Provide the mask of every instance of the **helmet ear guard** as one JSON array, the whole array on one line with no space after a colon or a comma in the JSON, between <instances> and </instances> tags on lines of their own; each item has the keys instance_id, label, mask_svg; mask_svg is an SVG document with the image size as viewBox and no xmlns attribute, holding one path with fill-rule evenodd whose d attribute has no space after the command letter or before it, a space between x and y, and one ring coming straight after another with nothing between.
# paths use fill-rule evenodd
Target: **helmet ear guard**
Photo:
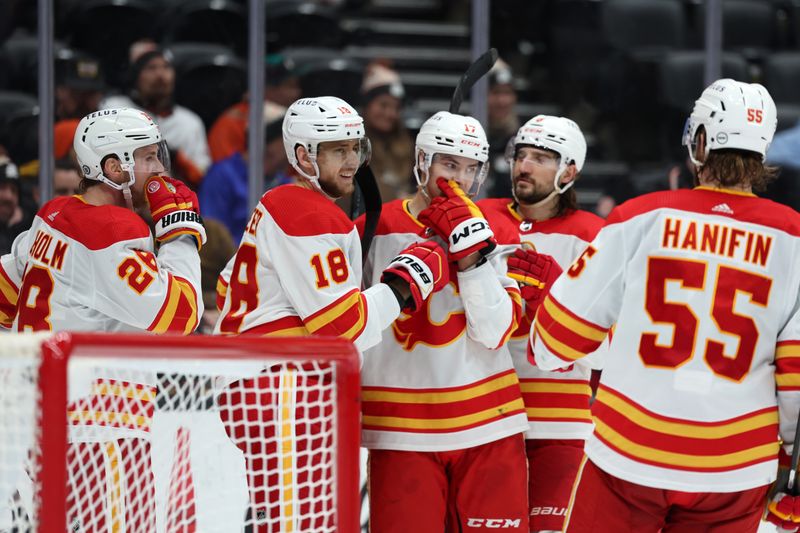
<instances>
[{"instance_id":1,"label":"helmet ear guard","mask_svg":"<svg viewBox=\"0 0 800 533\"><path fill-rule=\"evenodd\" d=\"M689 157L696 166L701 167L712 150L735 149L755 152L761 155L763 161L773 138L777 125L777 111L773 100L766 88L759 84L750 84L728 79L719 79L706 88L695 103L693 110L686 122L683 133L682 144L687 147ZM701 126L705 129L705 144L702 162L696 158L697 135Z\"/></svg>"}]
</instances>

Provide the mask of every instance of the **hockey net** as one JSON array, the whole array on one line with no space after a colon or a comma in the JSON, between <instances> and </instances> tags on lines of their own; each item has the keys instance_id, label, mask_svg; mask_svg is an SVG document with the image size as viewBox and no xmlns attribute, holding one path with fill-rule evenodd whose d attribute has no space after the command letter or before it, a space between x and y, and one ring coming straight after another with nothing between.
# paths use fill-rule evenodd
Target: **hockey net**
<instances>
[{"instance_id":1,"label":"hockey net","mask_svg":"<svg viewBox=\"0 0 800 533\"><path fill-rule=\"evenodd\" d=\"M358 354L352 344L334 339L277 339L67 334L48 335L0 335L0 531L171 533L214 532L350 532L358 530L359 499L358 480L359 446Z\"/></svg>"}]
</instances>

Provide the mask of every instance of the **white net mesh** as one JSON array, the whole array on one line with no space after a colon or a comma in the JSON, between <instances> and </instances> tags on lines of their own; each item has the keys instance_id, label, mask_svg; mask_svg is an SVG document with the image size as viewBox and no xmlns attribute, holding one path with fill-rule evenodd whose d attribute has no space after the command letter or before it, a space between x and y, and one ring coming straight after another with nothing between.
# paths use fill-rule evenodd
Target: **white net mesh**
<instances>
[{"instance_id":1,"label":"white net mesh","mask_svg":"<svg viewBox=\"0 0 800 533\"><path fill-rule=\"evenodd\" d=\"M116 353L113 358L95 352L84 358L79 351L71 357L68 369L68 441L66 459L68 481L66 530L73 532L185 533L198 532L333 532L337 530L337 456L345 445L337 435L337 363L305 357L282 360L170 358L169 353L141 360L129 353ZM6 347L0 348L0 424L20 431L0 433L0 521L0 531L28 531L27 520L36 523L37 511L31 479L37 478L25 460L34 444L37 360L36 354L6 356ZM357 461L357 445L354 441L352 457Z\"/></svg>"}]
</instances>

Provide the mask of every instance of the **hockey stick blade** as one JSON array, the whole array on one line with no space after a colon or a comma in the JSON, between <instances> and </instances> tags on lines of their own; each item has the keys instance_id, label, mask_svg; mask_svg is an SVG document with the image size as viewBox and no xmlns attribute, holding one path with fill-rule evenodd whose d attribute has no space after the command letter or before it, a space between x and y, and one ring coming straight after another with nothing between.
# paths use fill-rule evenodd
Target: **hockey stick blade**
<instances>
[{"instance_id":1,"label":"hockey stick blade","mask_svg":"<svg viewBox=\"0 0 800 533\"><path fill-rule=\"evenodd\" d=\"M364 201L365 211L365 221L363 231L361 238L362 266L365 262L376 230L382 207L382 200L375 176L369 165L370 164L366 164L356 171L355 179L361 192Z\"/></svg>"},{"instance_id":2,"label":"hockey stick blade","mask_svg":"<svg viewBox=\"0 0 800 533\"><path fill-rule=\"evenodd\" d=\"M495 48L491 48L483 54L470 65L460 79L455 89L450 102L449 112L456 114L458 113L463 100L464 94L471 89L474 84L482 77L489 72L498 58L498 53Z\"/></svg>"}]
</instances>

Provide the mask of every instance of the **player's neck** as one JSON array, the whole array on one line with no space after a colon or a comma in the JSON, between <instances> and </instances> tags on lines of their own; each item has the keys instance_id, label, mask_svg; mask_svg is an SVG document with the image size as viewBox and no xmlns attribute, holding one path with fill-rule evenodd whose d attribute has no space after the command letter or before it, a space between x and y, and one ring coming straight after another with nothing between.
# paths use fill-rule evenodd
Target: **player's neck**
<instances>
[{"instance_id":1,"label":"player's neck","mask_svg":"<svg viewBox=\"0 0 800 533\"><path fill-rule=\"evenodd\" d=\"M423 193L421 188L419 189L409 202L408 205L408 209L411 215L416 218L420 212L426 208L430 203Z\"/></svg>"},{"instance_id":2,"label":"player's neck","mask_svg":"<svg viewBox=\"0 0 800 533\"><path fill-rule=\"evenodd\" d=\"M528 204L517 203L516 210L523 218L538 221L543 221L554 217L557 213L560 199L560 195L557 194L546 199L547 201Z\"/></svg>"},{"instance_id":3,"label":"player's neck","mask_svg":"<svg viewBox=\"0 0 800 533\"><path fill-rule=\"evenodd\" d=\"M738 193L742 193L753 194L751 184L748 182L731 185L722 185L717 182L706 179L705 172L701 171L698 177L697 183L702 187L717 189L723 191L730 191Z\"/></svg>"},{"instance_id":4,"label":"player's neck","mask_svg":"<svg viewBox=\"0 0 800 533\"><path fill-rule=\"evenodd\" d=\"M88 188L82 196L85 202L91 205L99 206L106 205L111 205L126 206L121 192L113 189L103 184Z\"/></svg>"}]
</instances>

